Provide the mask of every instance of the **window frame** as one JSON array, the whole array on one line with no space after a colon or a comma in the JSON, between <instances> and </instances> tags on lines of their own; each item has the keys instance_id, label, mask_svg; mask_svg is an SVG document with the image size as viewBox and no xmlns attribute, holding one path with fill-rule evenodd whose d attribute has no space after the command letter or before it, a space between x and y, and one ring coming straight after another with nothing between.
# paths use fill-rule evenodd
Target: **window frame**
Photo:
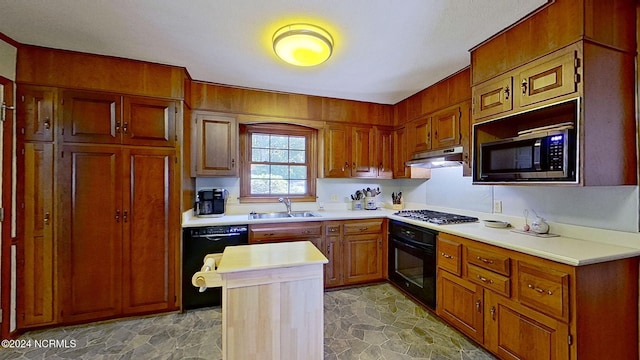
<instances>
[{"instance_id":1,"label":"window frame","mask_svg":"<svg viewBox=\"0 0 640 360\"><path fill-rule=\"evenodd\" d=\"M287 197L298 202L315 202L317 198L316 193L316 182L318 170L318 130L314 128L294 124L276 123L247 123L239 125L240 135L240 194L239 201L242 203L261 203L277 202L279 197ZM251 179L251 135L255 133L275 135L296 136L302 136L306 137L305 146L307 162L303 164L307 166L307 193L300 195L291 194L265 195L253 195L250 193Z\"/></svg>"}]
</instances>

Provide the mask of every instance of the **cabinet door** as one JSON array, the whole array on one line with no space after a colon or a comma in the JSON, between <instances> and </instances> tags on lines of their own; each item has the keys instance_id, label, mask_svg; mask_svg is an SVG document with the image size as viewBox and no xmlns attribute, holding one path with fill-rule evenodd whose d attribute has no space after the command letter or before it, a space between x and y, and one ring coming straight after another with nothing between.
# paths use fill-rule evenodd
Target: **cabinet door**
<instances>
[{"instance_id":1,"label":"cabinet door","mask_svg":"<svg viewBox=\"0 0 640 360\"><path fill-rule=\"evenodd\" d=\"M175 259L178 229L174 220L178 216L175 210L177 202L174 183L175 163L175 151L171 149L146 149L130 148L123 151L124 190L122 219L123 233L123 313L138 313L165 310L175 308Z\"/></svg>"},{"instance_id":2,"label":"cabinet door","mask_svg":"<svg viewBox=\"0 0 640 360\"><path fill-rule=\"evenodd\" d=\"M351 153L352 159L351 176L361 178L369 178L377 176L377 168L376 155L377 153L374 148L375 144L375 132L373 127L352 127L351 136Z\"/></svg>"},{"instance_id":3,"label":"cabinet door","mask_svg":"<svg viewBox=\"0 0 640 360\"><path fill-rule=\"evenodd\" d=\"M393 178L409 178L411 174L410 173L410 167L405 166L409 152L408 147L408 133L405 127L394 130L393 153Z\"/></svg>"},{"instance_id":4,"label":"cabinet door","mask_svg":"<svg viewBox=\"0 0 640 360\"><path fill-rule=\"evenodd\" d=\"M433 133L432 149L437 149L461 144L460 120L461 116L460 107L457 106L453 108L441 111L433 115L432 120L432 135Z\"/></svg>"},{"instance_id":5,"label":"cabinet door","mask_svg":"<svg viewBox=\"0 0 640 360\"><path fill-rule=\"evenodd\" d=\"M122 123L121 120L121 96L111 94L75 91L64 91L62 101L62 112L63 122L62 137L65 142L98 143L103 144L117 144L121 142Z\"/></svg>"},{"instance_id":6,"label":"cabinet door","mask_svg":"<svg viewBox=\"0 0 640 360\"><path fill-rule=\"evenodd\" d=\"M383 275L382 266L382 236L379 232L374 234L348 235L344 236L344 281L345 284L351 284L375 280L382 279Z\"/></svg>"},{"instance_id":7,"label":"cabinet door","mask_svg":"<svg viewBox=\"0 0 640 360\"><path fill-rule=\"evenodd\" d=\"M349 127L338 125L333 126L329 126L324 129L325 134L324 139L324 152L325 156L324 161L324 176L338 178L349 177L351 173L351 169L350 159L351 155L350 140L351 133Z\"/></svg>"},{"instance_id":8,"label":"cabinet door","mask_svg":"<svg viewBox=\"0 0 640 360\"><path fill-rule=\"evenodd\" d=\"M54 288L55 284L53 230L53 195L54 184L53 157L53 143L25 143L23 159L24 169L24 176L20 182L23 186L24 196L22 224L24 231L24 241L22 249L24 256L24 260L22 272L23 280L19 282L23 317L18 317L19 327L27 327L51 324L55 322L55 310Z\"/></svg>"},{"instance_id":9,"label":"cabinet door","mask_svg":"<svg viewBox=\"0 0 640 360\"><path fill-rule=\"evenodd\" d=\"M327 236L325 239L324 254L328 259L328 263L324 267L325 272L324 281L325 287L332 287L342 285L341 277L342 275L342 255L341 240L340 236Z\"/></svg>"},{"instance_id":10,"label":"cabinet door","mask_svg":"<svg viewBox=\"0 0 640 360\"><path fill-rule=\"evenodd\" d=\"M176 103L171 100L147 98L129 97L124 97L124 108L122 128L123 140L123 144L154 146L173 146L175 142L175 125Z\"/></svg>"},{"instance_id":11,"label":"cabinet door","mask_svg":"<svg viewBox=\"0 0 640 360\"><path fill-rule=\"evenodd\" d=\"M430 150L431 148L431 117L424 117L426 118L419 119L409 123L410 128L411 144L410 152L412 153Z\"/></svg>"},{"instance_id":12,"label":"cabinet door","mask_svg":"<svg viewBox=\"0 0 640 360\"><path fill-rule=\"evenodd\" d=\"M474 121L490 116L513 110L513 77L509 75L497 78L476 86L472 87L473 111Z\"/></svg>"},{"instance_id":13,"label":"cabinet door","mask_svg":"<svg viewBox=\"0 0 640 360\"><path fill-rule=\"evenodd\" d=\"M577 80L576 76L577 62L576 52L574 46L569 48L549 55L525 67L519 72L516 85L520 87L519 106L523 107L577 91Z\"/></svg>"},{"instance_id":14,"label":"cabinet door","mask_svg":"<svg viewBox=\"0 0 640 360\"><path fill-rule=\"evenodd\" d=\"M195 115L197 147L195 150L196 158L196 175L201 176L238 176L238 168L237 164L238 154L238 127L236 119L228 117L224 117L200 113Z\"/></svg>"},{"instance_id":15,"label":"cabinet door","mask_svg":"<svg viewBox=\"0 0 640 360\"><path fill-rule=\"evenodd\" d=\"M53 141L54 113L55 90L50 88L27 86L18 86L17 93L19 101L18 112L18 134L26 141Z\"/></svg>"},{"instance_id":16,"label":"cabinet door","mask_svg":"<svg viewBox=\"0 0 640 360\"><path fill-rule=\"evenodd\" d=\"M393 176L393 131L389 129L384 129L376 128L377 154L377 177L380 178L391 179Z\"/></svg>"},{"instance_id":17,"label":"cabinet door","mask_svg":"<svg viewBox=\"0 0 640 360\"><path fill-rule=\"evenodd\" d=\"M120 149L103 146L67 146L63 147L60 171L60 215L58 223L61 230L59 253L61 274L59 280L62 284L62 321L67 322L111 318L121 313L122 282L122 224L123 220L122 203L122 167Z\"/></svg>"},{"instance_id":18,"label":"cabinet door","mask_svg":"<svg viewBox=\"0 0 640 360\"><path fill-rule=\"evenodd\" d=\"M503 359L544 359L563 360L569 358L569 347L568 338L569 332L567 324L543 315L520 305L490 291L485 291L485 311L486 315L485 326L485 346Z\"/></svg>"},{"instance_id":19,"label":"cabinet door","mask_svg":"<svg viewBox=\"0 0 640 360\"><path fill-rule=\"evenodd\" d=\"M437 282L437 306L436 311L438 315L449 322L461 331L479 343L483 342L484 333L483 312L484 314L483 301L483 288L462 279L445 271L438 271Z\"/></svg>"}]
</instances>

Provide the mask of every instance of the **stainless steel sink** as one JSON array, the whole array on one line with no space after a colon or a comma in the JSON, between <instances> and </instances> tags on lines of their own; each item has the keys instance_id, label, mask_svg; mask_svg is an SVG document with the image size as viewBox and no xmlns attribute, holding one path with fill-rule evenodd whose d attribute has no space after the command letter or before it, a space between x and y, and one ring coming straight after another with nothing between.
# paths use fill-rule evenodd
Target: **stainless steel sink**
<instances>
[{"instance_id":1,"label":"stainless steel sink","mask_svg":"<svg viewBox=\"0 0 640 360\"><path fill-rule=\"evenodd\" d=\"M249 220L258 219L272 219L283 218L316 217L320 217L320 215L316 213L308 211L292 211L290 214L286 212L279 212L261 213L257 213L253 212L249 214Z\"/></svg>"}]
</instances>

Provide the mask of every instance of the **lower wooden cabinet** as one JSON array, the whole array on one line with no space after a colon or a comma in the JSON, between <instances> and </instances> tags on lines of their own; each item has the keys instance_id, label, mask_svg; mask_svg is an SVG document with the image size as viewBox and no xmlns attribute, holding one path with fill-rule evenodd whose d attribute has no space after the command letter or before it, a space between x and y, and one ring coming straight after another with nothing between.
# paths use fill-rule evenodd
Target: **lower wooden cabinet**
<instances>
[{"instance_id":1,"label":"lower wooden cabinet","mask_svg":"<svg viewBox=\"0 0 640 360\"><path fill-rule=\"evenodd\" d=\"M324 286L327 288L378 281L384 279L385 270L384 263L386 256L386 221L382 219L365 219L361 220L334 221L255 224L249 226L249 244L261 243L309 240L322 251L329 261L325 266Z\"/></svg>"},{"instance_id":2,"label":"lower wooden cabinet","mask_svg":"<svg viewBox=\"0 0 640 360\"><path fill-rule=\"evenodd\" d=\"M18 297L20 313L17 318L19 327L21 328L55 324L57 318L55 296L56 286L55 275L54 236L54 207L53 196L54 182L52 181L54 172L54 145L50 143L24 143L21 151L23 158L22 162L24 178L19 179L20 192L24 194L21 216L21 226L24 230L24 239L17 248L23 253L23 260L20 272L21 279L18 283Z\"/></svg>"},{"instance_id":3,"label":"lower wooden cabinet","mask_svg":"<svg viewBox=\"0 0 640 360\"><path fill-rule=\"evenodd\" d=\"M437 314L450 324L498 356L503 359L598 359L605 358L625 359L638 358L637 325L638 257L575 267L440 232L438 240Z\"/></svg>"}]
</instances>

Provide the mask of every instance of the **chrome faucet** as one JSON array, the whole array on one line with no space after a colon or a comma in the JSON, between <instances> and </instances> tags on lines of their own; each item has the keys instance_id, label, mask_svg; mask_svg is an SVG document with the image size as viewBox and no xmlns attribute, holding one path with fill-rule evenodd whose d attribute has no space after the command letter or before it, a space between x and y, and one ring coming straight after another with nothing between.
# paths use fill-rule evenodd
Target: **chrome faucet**
<instances>
[{"instance_id":1,"label":"chrome faucet","mask_svg":"<svg viewBox=\"0 0 640 360\"><path fill-rule=\"evenodd\" d=\"M288 198L279 198L278 201L282 203L286 206L288 216L289 215L291 215L291 199L287 197Z\"/></svg>"}]
</instances>

